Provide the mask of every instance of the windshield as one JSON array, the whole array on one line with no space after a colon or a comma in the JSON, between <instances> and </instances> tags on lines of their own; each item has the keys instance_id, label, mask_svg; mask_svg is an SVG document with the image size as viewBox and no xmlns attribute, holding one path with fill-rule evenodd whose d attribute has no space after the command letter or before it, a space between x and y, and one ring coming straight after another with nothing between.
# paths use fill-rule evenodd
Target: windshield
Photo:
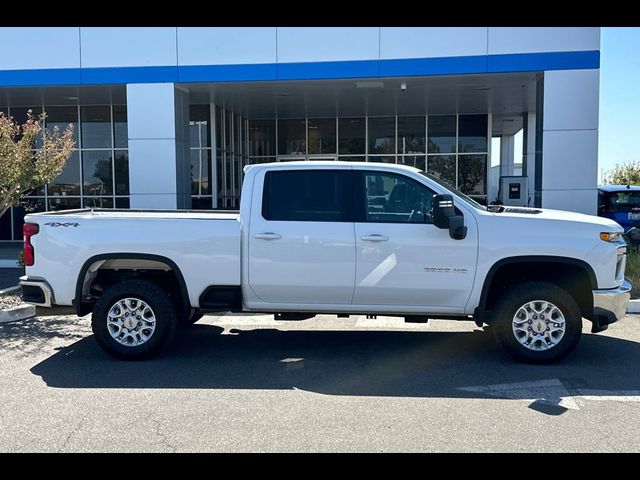
<instances>
[{"instance_id":1,"label":"windshield","mask_svg":"<svg viewBox=\"0 0 640 480\"><path fill-rule=\"evenodd\" d=\"M487 208L465 194L461 192L457 189L448 183L429 174L421 170L419 173L433 181L458 196L462 200L474 208L485 211L487 210Z\"/></svg>"}]
</instances>

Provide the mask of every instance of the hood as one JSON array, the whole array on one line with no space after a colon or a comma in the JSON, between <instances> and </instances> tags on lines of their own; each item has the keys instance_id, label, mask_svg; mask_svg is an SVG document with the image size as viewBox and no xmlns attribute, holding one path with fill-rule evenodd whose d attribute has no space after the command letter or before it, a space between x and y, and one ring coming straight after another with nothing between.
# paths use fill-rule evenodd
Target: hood
<instances>
[{"instance_id":1,"label":"hood","mask_svg":"<svg viewBox=\"0 0 640 480\"><path fill-rule=\"evenodd\" d=\"M607 218L567 211L559 210L516 207L504 207L504 211L494 212L496 216L501 217L520 218L533 220L537 219L541 220L545 220L582 223L597 226L613 231L623 231L623 229L619 224L612 220Z\"/></svg>"}]
</instances>

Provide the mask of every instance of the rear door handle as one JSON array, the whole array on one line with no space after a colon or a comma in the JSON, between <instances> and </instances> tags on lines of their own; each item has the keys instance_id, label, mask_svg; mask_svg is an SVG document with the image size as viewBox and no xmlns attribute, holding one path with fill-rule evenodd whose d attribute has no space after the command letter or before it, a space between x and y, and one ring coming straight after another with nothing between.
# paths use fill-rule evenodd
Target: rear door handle
<instances>
[{"instance_id":1,"label":"rear door handle","mask_svg":"<svg viewBox=\"0 0 640 480\"><path fill-rule=\"evenodd\" d=\"M389 239L387 236L378 234L374 234L370 235L364 235L360 238L364 241L377 242L388 241Z\"/></svg>"},{"instance_id":2,"label":"rear door handle","mask_svg":"<svg viewBox=\"0 0 640 480\"><path fill-rule=\"evenodd\" d=\"M257 239L272 240L280 239L282 238L280 234L278 234L271 232L264 232L266 233L257 234L253 237Z\"/></svg>"}]
</instances>

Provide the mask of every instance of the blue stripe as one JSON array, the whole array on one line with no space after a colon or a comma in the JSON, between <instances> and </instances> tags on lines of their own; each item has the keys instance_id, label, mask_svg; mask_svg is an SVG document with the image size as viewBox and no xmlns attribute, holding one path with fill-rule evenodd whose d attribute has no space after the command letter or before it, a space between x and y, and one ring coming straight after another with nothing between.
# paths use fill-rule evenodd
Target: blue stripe
<instances>
[{"instance_id":1,"label":"blue stripe","mask_svg":"<svg viewBox=\"0 0 640 480\"><path fill-rule=\"evenodd\" d=\"M52 85L76 85L81 84L81 70L78 68L70 68L68 69L48 69L26 70L0 70L0 86L29 86Z\"/></svg>"},{"instance_id":2,"label":"blue stripe","mask_svg":"<svg viewBox=\"0 0 640 480\"><path fill-rule=\"evenodd\" d=\"M92 85L99 84L212 82L323 79L450 75L539 71L565 69L597 69L600 65L600 51L576 51L451 57L323 62L264 64L130 67L21 70L0 70L0 86Z\"/></svg>"},{"instance_id":3,"label":"blue stripe","mask_svg":"<svg viewBox=\"0 0 640 480\"><path fill-rule=\"evenodd\" d=\"M176 83L178 79L177 67L173 66L154 66L150 67L122 67L100 68L82 68L82 84L115 84L138 83Z\"/></svg>"},{"instance_id":4,"label":"blue stripe","mask_svg":"<svg viewBox=\"0 0 640 480\"><path fill-rule=\"evenodd\" d=\"M204 66L184 66L178 67L178 82L210 82L243 81L277 80L277 64L253 64L251 65L226 65Z\"/></svg>"},{"instance_id":5,"label":"blue stripe","mask_svg":"<svg viewBox=\"0 0 640 480\"><path fill-rule=\"evenodd\" d=\"M302 63L281 63L277 65L278 71L278 80L328 79L347 78L370 77L380 77L380 60L364 60L362 61L308 62Z\"/></svg>"},{"instance_id":6,"label":"blue stripe","mask_svg":"<svg viewBox=\"0 0 640 480\"><path fill-rule=\"evenodd\" d=\"M488 59L488 73L520 72L529 71L553 70L576 69L595 69L600 67L600 51L576 51L574 52L557 52L516 54L490 55Z\"/></svg>"},{"instance_id":7,"label":"blue stripe","mask_svg":"<svg viewBox=\"0 0 640 480\"><path fill-rule=\"evenodd\" d=\"M380 77L409 76L422 76L443 75L452 74L449 72L456 72L456 74L466 74L487 73L487 56L468 56L454 57L384 60L380 60Z\"/></svg>"}]
</instances>

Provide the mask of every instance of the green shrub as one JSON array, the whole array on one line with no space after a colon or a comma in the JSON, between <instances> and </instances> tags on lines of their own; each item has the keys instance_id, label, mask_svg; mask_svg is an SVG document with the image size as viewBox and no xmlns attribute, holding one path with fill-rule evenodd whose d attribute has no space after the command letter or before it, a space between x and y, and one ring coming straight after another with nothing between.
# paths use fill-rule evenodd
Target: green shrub
<instances>
[{"instance_id":1,"label":"green shrub","mask_svg":"<svg viewBox=\"0 0 640 480\"><path fill-rule=\"evenodd\" d=\"M640 246L633 246L629 245L627 253L625 276L631 283L633 287L631 293L631 298L640 298Z\"/></svg>"},{"instance_id":2,"label":"green shrub","mask_svg":"<svg viewBox=\"0 0 640 480\"><path fill-rule=\"evenodd\" d=\"M20 250L18 255L18 259L17 260L20 267L23 268L25 267L24 260L24 251L22 250Z\"/></svg>"}]
</instances>

